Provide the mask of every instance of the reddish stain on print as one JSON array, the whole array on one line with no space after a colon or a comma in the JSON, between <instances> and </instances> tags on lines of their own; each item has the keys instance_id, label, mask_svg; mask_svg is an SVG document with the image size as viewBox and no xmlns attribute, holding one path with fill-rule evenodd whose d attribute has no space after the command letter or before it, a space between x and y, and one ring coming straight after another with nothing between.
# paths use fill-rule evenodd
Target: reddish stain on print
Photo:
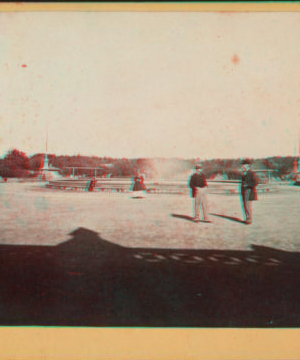
<instances>
[{"instance_id":1,"label":"reddish stain on print","mask_svg":"<svg viewBox=\"0 0 300 360\"><path fill-rule=\"evenodd\" d=\"M26 64L22 64L22 67L25 68L28 66Z\"/></svg>"},{"instance_id":2,"label":"reddish stain on print","mask_svg":"<svg viewBox=\"0 0 300 360\"><path fill-rule=\"evenodd\" d=\"M240 61L240 59L235 53L233 57L232 56L232 61L234 64L238 64Z\"/></svg>"}]
</instances>

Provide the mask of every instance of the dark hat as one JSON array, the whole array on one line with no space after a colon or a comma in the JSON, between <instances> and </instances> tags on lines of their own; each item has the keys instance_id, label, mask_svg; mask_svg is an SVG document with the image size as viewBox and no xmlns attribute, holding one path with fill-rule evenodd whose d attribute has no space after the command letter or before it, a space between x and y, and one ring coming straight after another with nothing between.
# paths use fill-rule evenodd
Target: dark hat
<instances>
[{"instance_id":1,"label":"dark hat","mask_svg":"<svg viewBox=\"0 0 300 360\"><path fill-rule=\"evenodd\" d=\"M242 165L247 165L245 164L251 165L251 161L252 160L246 159L242 161L241 164Z\"/></svg>"},{"instance_id":2,"label":"dark hat","mask_svg":"<svg viewBox=\"0 0 300 360\"><path fill-rule=\"evenodd\" d=\"M202 165L200 164L196 164L195 167L196 171L198 169L202 169Z\"/></svg>"}]
</instances>

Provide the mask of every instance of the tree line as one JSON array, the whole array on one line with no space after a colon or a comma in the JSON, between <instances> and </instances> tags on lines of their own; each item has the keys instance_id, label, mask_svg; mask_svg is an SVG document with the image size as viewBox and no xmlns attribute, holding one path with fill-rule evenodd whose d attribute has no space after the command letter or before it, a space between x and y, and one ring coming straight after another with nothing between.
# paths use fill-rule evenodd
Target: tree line
<instances>
[{"instance_id":1,"label":"tree line","mask_svg":"<svg viewBox=\"0 0 300 360\"><path fill-rule=\"evenodd\" d=\"M138 169L150 178L160 178L171 179L187 172L193 168L195 164L201 162L204 170L208 178L214 177L218 174L225 176L231 181L240 177L240 172L241 158L231 159L217 159L203 160L199 159L161 158L138 158L134 159L90 156L76 155L72 156L66 155L62 155L48 154L49 165L60 169L59 172L65 176L71 175L72 171L72 167L100 168L104 164L112 164L111 170L103 169L96 170L99 176L105 175L109 172L111 176L132 176ZM25 153L17 149L13 149L0 159L0 176L4 178L14 177L18 178L31 177L35 176L36 172L43 166L44 160L44 154L42 153L33 155L28 157ZM281 178L294 171L294 161L298 158L291 156L284 157L274 156L273 157L252 159L252 168L255 170L271 170L271 174L276 177ZM93 175L92 169L76 169L76 175Z\"/></svg>"}]
</instances>

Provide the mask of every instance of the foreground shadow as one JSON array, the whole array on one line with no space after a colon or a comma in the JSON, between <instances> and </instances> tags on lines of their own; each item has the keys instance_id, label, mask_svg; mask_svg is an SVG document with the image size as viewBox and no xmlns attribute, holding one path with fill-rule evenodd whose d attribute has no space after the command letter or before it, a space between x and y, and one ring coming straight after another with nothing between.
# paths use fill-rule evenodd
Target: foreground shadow
<instances>
[{"instance_id":1,"label":"foreground shadow","mask_svg":"<svg viewBox=\"0 0 300 360\"><path fill-rule=\"evenodd\" d=\"M194 218L190 216L177 214L170 214L171 217L179 218L182 219L194 222Z\"/></svg>"},{"instance_id":2,"label":"foreground shadow","mask_svg":"<svg viewBox=\"0 0 300 360\"><path fill-rule=\"evenodd\" d=\"M244 220L240 219L236 217L233 217L224 215L211 213L210 215L211 215L227 219L233 221L241 223L245 223Z\"/></svg>"},{"instance_id":3,"label":"foreground shadow","mask_svg":"<svg viewBox=\"0 0 300 360\"><path fill-rule=\"evenodd\" d=\"M72 233L69 241L53 247L43 246L24 246L0 245L1 270L0 275L0 325L21 326L35 325L40 326L128 326L159 327L300 327L300 254L253 245L250 251L240 251L128 248L117 245L103 239L95 232L81 227Z\"/></svg>"}]
</instances>

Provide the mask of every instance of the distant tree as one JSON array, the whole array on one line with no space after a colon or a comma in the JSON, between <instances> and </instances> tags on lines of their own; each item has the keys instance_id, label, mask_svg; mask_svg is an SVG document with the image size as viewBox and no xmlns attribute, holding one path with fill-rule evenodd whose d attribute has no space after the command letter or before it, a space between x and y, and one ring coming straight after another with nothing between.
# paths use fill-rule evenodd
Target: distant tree
<instances>
[{"instance_id":1,"label":"distant tree","mask_svg":"<svg viewBox=\"0 0 300 360\"><path fill-rule=\"evenodd\" d=\"M11 149L5 156L2 161L1 168L1 173L0 175L3 177L19 177L28 176L30 173L30 163L28 158L26 154L23 152L17 149Z\"/></svg>"},{"instance_id":2,"label":"distant tree","mask_svg":"<svg viewBox=\"0 0 300 360\"><path fill-rule=\"evenodd\" d=\"M225 169L231 169L233 164L233 160L231 159L225 159L224 161L224 165Z\"/></svg>"},{"instance_id":3,"label":"distant tree","mask_svg":"<svg viewBox=\"0 0 300 360\"><path fill-rule=\"evenodd\" d=\"M293 172L295 157L287 156L289 157L282 157L278 159L279 161L278 165L277 166L277 170L281 177Z\"/></svg>"},{"instance_id":4,"label":"distant tree","mask_svg":"<svg viewBox=\"0 0 300 360\"><path fill-rule=\"evenodd\" d=\"M44 154L35 154L29 158L29 166L30 170L37 170L41 168L43 164L44 160Z\"/></svg>"}]
</instances>

